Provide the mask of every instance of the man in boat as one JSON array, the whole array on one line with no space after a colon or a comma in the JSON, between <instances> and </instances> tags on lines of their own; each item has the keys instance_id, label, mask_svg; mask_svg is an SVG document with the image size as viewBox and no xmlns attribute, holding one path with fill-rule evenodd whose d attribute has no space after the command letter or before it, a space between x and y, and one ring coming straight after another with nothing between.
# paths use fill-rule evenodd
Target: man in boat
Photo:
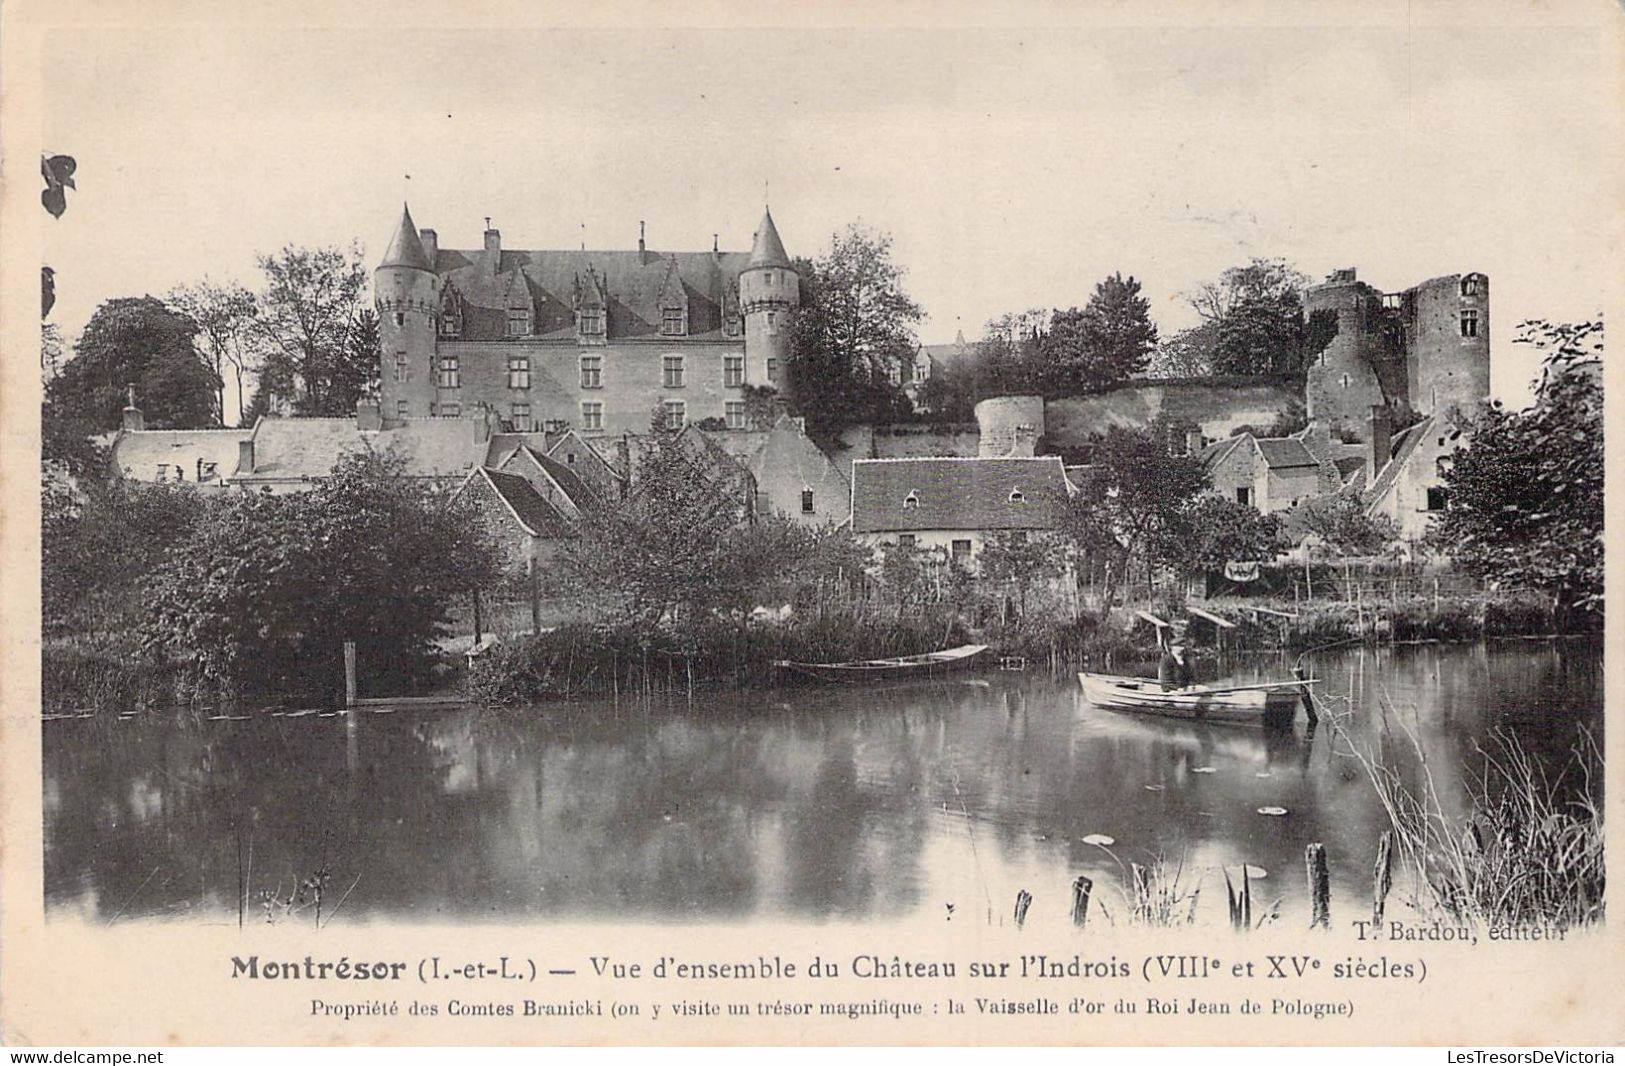
<instances>
[{"instance_id":1,"label":"man in boat","mask_svg":"<svg viewBox=\"0 0 1625 1066\"><path fill-rule=\"evenodd\" d=\"M1187 650L1177 636L1163 639L1159 629L1159 641L1163 646L1158 668L1158 680L1165 691L1186 688L1194 683L1194 672L1187 655Z\"/></svg>"}]
</instances>

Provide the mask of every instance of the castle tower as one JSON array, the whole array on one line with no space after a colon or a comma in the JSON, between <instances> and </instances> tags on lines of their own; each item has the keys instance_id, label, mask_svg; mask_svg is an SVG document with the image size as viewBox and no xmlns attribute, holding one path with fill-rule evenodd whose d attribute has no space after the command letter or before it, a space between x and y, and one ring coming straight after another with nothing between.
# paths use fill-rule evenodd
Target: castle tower
<instances>
[{"instance_id":1,"label":"castle tower","mask_svg":"<svg viewBox=\"0 0 1625 1066\"><path fill-rule=\"evenodd\" d=\"M1404 385L1402 374L1387 390L1377 371L1386 361L1378 319L1383 313L1381 296L1370 286L1357 280L1354 268L1334 271L1325 282L1306 288L1303 299L1305 314L1331 310L1337 317L1337 332L1325 349L1305 368L1307 417L1326 426L1335 433L1339 428L1363 439L1371 406L1403 401L1405 397L1390 395L1393 384Z\"/></svg>"},{"instance_id":2,"label":"castle tower","mask_svg":"<svg viewBox=\"0 0 1625 1066\"><path fill-rule=\"evenodd\" d=\"M405 203L400 222L372 279L380 331L380 412L385 424L430 417L436 396L436 322L440 309L440 282Z\"/></svg>"},{"instance_id":3,"label":"castle tower","mask_svg":"<svg viewBox=\"0 0 1625 1066\"><path fill-rule=\"evenodd\" d=\"M766 210L755 235L749 261L739 278L739 302L745 325L745 380L748 385L771 385L783 391L785 383L784 375L789 348L790 322L799 304L799 277L793 269L770 212Z\"/></svg>"},{"instance_id":4,"label":"castle tower","mask_svg":"<svg viewBox=\"0 0 1625 1066\"><path fill-rule=\"evenodd\" d=\"M1444 276L1423 282L1406 293L1407 373L1412 406L1421 414L1446 415L1453 411L1469 412L1488 401L1490 386L1488 279L1483 273Z\"/></svg>"}]
</instances>

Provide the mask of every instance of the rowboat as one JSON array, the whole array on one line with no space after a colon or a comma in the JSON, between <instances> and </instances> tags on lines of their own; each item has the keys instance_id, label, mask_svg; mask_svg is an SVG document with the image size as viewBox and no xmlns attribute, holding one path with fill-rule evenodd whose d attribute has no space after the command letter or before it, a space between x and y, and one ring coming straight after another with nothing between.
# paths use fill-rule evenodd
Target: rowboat
<instances>
[{"instance_id":1,"label":"rowboat","mask_svg":"<svg viewBox=\"0 0 1625 1066\"><path fill-rule=\"evenodd\" d=\"M868 681L936 674L968 666L988 648L984 645L965 645L933 652L901 657L829 663L806 663L783 660L773 661L775 667L826 681L845 682Z\"/></svg>"},{"instance_id":2,"label":"rowboat","mask_svg":"<svg viewBox=\"0 0 1625 1066\"><path fill-rule=\"evenodd\" d=\"M1291 722L1306 686L1317 682L1313 679L1226 686L1197 686L1168 690L1155 680L1086 673L1078 674L1084 694L1091 704L1104 709L1204 721L1248 723L1270 721Z\"/></svg>"}]
</instances>

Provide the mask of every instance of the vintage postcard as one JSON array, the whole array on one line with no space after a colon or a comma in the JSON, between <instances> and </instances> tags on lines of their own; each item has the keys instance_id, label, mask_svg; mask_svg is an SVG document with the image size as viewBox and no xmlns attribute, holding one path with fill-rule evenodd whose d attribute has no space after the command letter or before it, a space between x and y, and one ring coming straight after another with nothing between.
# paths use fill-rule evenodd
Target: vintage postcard
<instances>
[{"instance_id":1,"label":"vintage postcard","mask_svg":"<svg viewBox=\"0 0 1625 1066\"><path fill-rule=\"evenodd\" d=\"M1620 285L1622 13L1615 3L864 4L5 3L0 5L4 201L0 917L0 1041L17 1046L279 1044L1399 1044L1589 1048L1625 1042L1624 955L1604 876L1620 766L1608 645L1606 365L1605 314Z\"/></svg>"}]
</instances>

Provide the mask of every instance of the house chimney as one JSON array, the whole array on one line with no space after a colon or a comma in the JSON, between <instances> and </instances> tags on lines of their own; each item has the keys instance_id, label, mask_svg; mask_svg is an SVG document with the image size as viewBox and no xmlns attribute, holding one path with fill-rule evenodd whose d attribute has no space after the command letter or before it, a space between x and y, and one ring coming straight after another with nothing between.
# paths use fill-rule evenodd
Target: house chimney
<instances>
[{"instance_id":1,"label":"house chimney","mask_svg":"<svg viewBox=\"0 0 1625 1066\"><path fill-rule=\"evenodd\" d=\"M640 219L639 226L638 250L641 256L646 252L645 235L645 222Z\"/></svg>"},{"instance_id":2,"label":"house chimney","mask_svg":"<svg viewBox=\"0 0 1625 1066\"><path fill-rule=\"evenodd\" d=\"M484 249L487 255L500 257L501 249L501 242L500 231L490 226L490 217L486 217L486 228L484 232Z\"/></svg>"},{"instance_id":3,"label":"house chimney","mask_svg":"<svg viewBox=\"0 0 1625 1066\"><path fill-rule=\"evenodd\" d=\"M127 403L122 412L122 427L125 432L138 432L144 430L144 415L137 405L136 398L136 385L130 382L127 386Z\"/></svg>"},{"instance_id":4,"label":"house chimney","mask_svg":"<svg viewBox=\"0 0 1625 1066\"><path fill-rule=\"evenodd\" d=\"M255 469L255 447L253 438L249 437L239 442L239 459L237 471L238 475L253 473Z\"/></svg>"},{"instance_id":5,"label":"house chimney","mask_svg":"<svg viewBox=\"0 0 1625 1066\"><path fill-rule=\"evenodd\" d=\"M1187 430L1186 439L1187 455L1194 457L1200 454L1205 445L1205 437L1200 429Z\"/></svg>"},{"instance_id":6,"label":"house chimney","mask_svg":"<svg viewBox=\"0 0 1625 1066\"><path fill-rule=\"evenodd\" d=\"M1035 427L1027 424L1020 424L1013 428L1010 448L1007 454L1011 457L1032 457L1035 453L1038 433Z\"/></svg>"},{"instance_id":7,"label":"house chimney","mask_svg":"<svg viewBox=\"0 0 1625 1066\"><path fill-rule=\"evenodd\" d=\"M438 250L438 238L435 229L424 228L419 230L419 236L431 268L436 264Z\"/></svg>"},{"instance_id":8,"label":"house chimney","mask_svg":"<svg viewBox=\"0 0 1625 1066\"><path fill-rule=\"evenodd\" d=\"M1367 465L1367 488L1371 486L1382 469L1388 462L1391 456L1392 436L1390 411L1386 405L1372 405L1368 422L1368 439L1369 449Z\"/></svg>"},{"instance_id":9,"label":"house chimney","mask_svg":"<svg viewBox=\"0 0 1625 1066\"><path fill-rule=\"evenodd\" d=\"M377 400L364 398L356 402L356 426L358 431L376 431L382 429L381 407Z\"/></svg>"}]
</instances>

